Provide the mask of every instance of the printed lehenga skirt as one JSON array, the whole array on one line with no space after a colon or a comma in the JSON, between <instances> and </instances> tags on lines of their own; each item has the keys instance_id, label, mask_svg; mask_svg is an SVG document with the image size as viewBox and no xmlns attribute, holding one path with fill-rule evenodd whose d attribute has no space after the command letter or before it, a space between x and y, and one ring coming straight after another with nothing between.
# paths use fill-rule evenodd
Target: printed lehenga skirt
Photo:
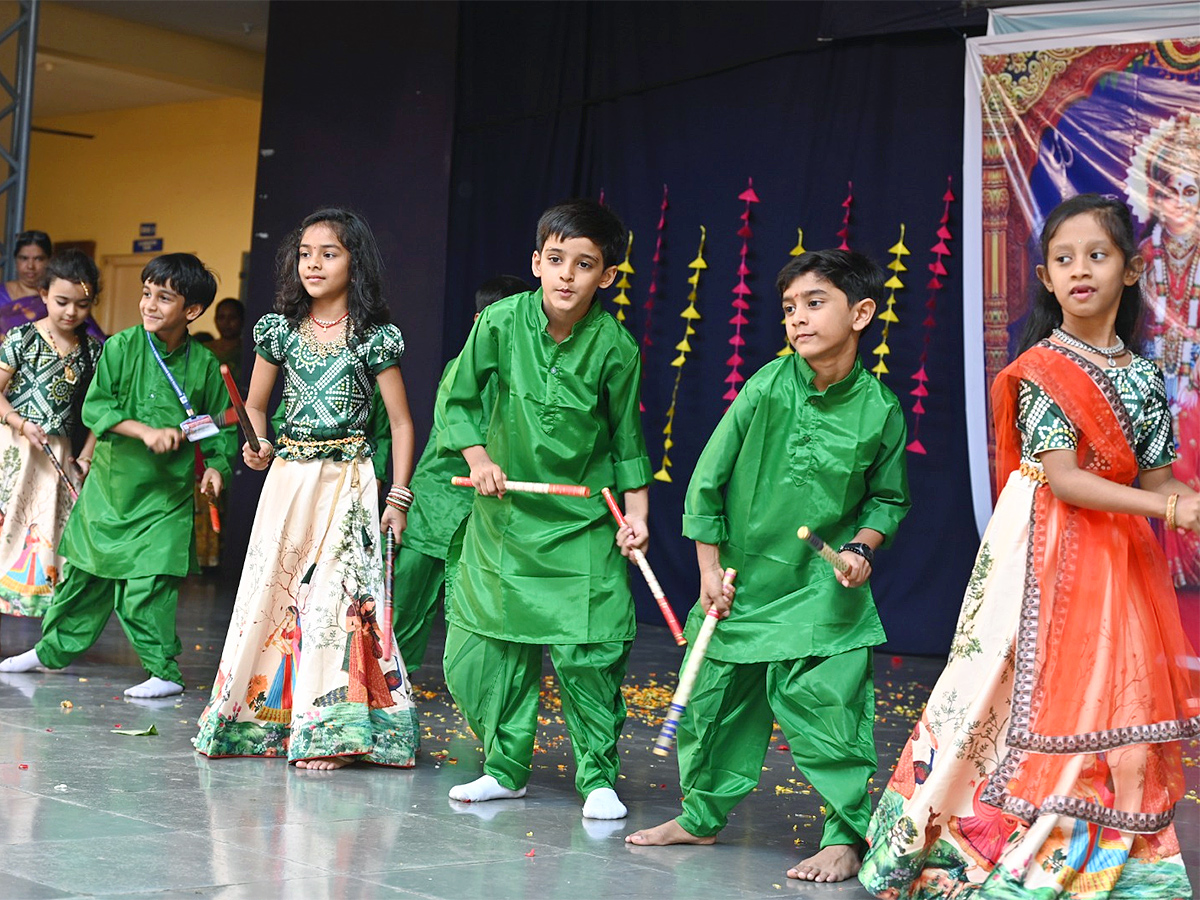
<instances>
[{"instance_id":1,"label":"printed lehenga skirt","mask_svg":"<svg viewBox=\"0 0 1200 900\"><path fill-rule=\"evenodd\" d=\"M1022 473L1013 472L998 500L970 578L947 665L905 747L868 828L869 850L859 877L870 892L883 898L954 898L958 900L1064 900L1134 898L1165 900L1192 896L1172 820L1172 801L1183 793L1179 740L1196 734L1200 701L1177 675L1192 666L1169 585L1147 598L1139 568L1153 539L1144 519L1131 536L1086 522L1104 515L1068 509L1064 517L1046 513L1050 492ZM1058 573L1052 581L1096 579L1083 609L1055 609L1045 582L1039 582L1037 560L1048 555L1049 541L1078 549L1079 570ZM1071 691L1043 692L1051 667L1072 668ZM1116 730L1100 724L1105 719L1126 723Z\"/></svg>"},{"instance_id":2,"label":"printed lehenga skirt","mask_svg":"<svg viewBox=\"0 0 1200 900\"><path fill-rule=\"evenodd\" d=\"M50 605L62 563L57 551L58 542L74 502L68 490L43 450L24 438L14 437L9 428L0 428L0 508L4 522L0 527L0 613L22 616L41 617ZM70 440L62 436L49 436L50 446L66 470L73 469L66 461L70 453Z\"/></svg>"},{"instance_id":3,"label":"printed lehenga skirt","mask_svg":"<svg viewBox=\"0 0 1200 900\"><path fill-rule=\"evenodd\" d=\"M201 715L195 747L209 757L247 756L286 757L291 761L352 755L380 765L412 767L419 742L417 717L404 664L395 651L383 660L382 632L383 565L374 474L369 459L346 462L323 460L291 461L277 458L272 465L259 500L230 626L209 703Z\"/></svg>"}]
</instances>

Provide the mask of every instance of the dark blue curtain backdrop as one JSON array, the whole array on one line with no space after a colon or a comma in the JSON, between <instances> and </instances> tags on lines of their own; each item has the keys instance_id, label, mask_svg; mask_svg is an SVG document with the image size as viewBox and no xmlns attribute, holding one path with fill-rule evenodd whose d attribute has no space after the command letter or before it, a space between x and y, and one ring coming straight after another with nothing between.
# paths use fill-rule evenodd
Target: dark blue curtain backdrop
<instances>
[{"instance_id":1,"label":"dark blue curtain backdrop","mask_svg":"<svg viewBox=\"0 0 1200 900\"><path fill-rule=\"evenodd\" d=\"M273 257L280 238L318 204L352 204L370 217L387 261L392 310L409 343L403 369L421 444L428 432L434 387L445 360L457 353L469 328L476 285L499 272L529 276L534 224L544 207L573 195L604 196L634 230L631 327L640 338L663 183L671 190L665 246L645 368L645 428L654 469L661 464L664 417L676 371L673 359L701 224L709 233L697 307L702 314L679 392L671 484L653 482L651 560L681 616L693 604L697 583L694 547L680 536L682 499L691 468L722 410L743 205L737 198L751 176L762 202L753 207L745 375L772 359L784 340L773 282L802 226L806 248L836 247L848 181L854 181L850 245L884 261L904 222L910 251L892 333L889 378L907 408L922 339L926 280L948 175L959 193L965 28L979 34L982 12L964 16L960 2L626 3L385 3L344 0L335 4L272 2L250 277L250 321L269 309L274 288ZM961 378L961 278L955 241L927 365L930 394L920 433L929 455L909 457L914 509L892 548L880 553L873 585L894 649L906 652L945 652L978 540L968 490ZM239 565L259 489L250 476L235 484L227 531L230 565ZM662 619L637 575L639 617L651 627ZM874 325L863 350L874 348L880 330ZM961 233L956 204L949 227Z\"/></svg>"},{"instance_id":2,"label":"dark blue curtain backdrop","mask_svg":"<svg viewBox=\"0 0 1200 900\"><path fill-rule=\"evenodd\" d=\"M674 481L651 486L651 562L681 616L693 604L698 581L693 544L680 536L681 503L692 466L722 412L741 239L736 236L748 176L761 200L751 211L749 326L743 326L747 375L772 359L785 342L774 280L803 227L806 249L837 246L848 181L854 181L849 244L885 263L904 222L909 255L891 334L888 383L908 408L922 344L929 264L949 175L959 195L964 54L961 31L949 27L880 36L829 39L855 28L847 8L857 8L859 30L903 25L903 9L937 4L740 3L618 3L467 3L460 6L459 87L453 162L445 346L449 356L469 329L472 293L480 281L502 271L529 277L534 225L542 208L565 197L603 195L635 233L629 328L641 337L663 184L670 194L665 243L645 365L644 424L653 467L661 465L665 416L676 371L672 366L701 225L708 237L697 306L702 315L680 386L671 458ZM961 279L954 242L927 367L930 380L920 435L929 455L908 455L914 508L892 547L878 555L873 587L893 649L942 654L948 646L978 539L969 496L962 408ZM658 610L637 577L640 620L661 624ZM878 343L878 322L862 342L865 355ZM953 205L949 228L959 237L958 204ZM779 527L793 529L803 522L803 509Z\"/></svg>"}]
</instances>

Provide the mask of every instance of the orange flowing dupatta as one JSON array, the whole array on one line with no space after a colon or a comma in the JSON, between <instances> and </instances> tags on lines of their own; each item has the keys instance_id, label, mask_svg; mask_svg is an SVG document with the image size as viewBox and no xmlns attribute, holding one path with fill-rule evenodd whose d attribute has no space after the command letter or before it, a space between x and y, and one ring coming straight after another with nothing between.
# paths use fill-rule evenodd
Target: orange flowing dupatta
<instances>
[{"instance_id":1,"label":"orange flowing dupatta","mask_svg":"<svg viewBox=\"0 0 1200 900\"><path fill-rule=\"evenodd\" d=\"M1127 832L1154 833L1169 825L1184 786L1179 740L1200 734L1200 681L1162 552L1146 519L1138 516L1082 509L1059 501L1044 483L1035 492L1015 653L1012 715L1004 755L980 799L1028 822L1042 814L1057 813ZM1001 371L991 389L997 436L997 481L1002 486L1020 462L1020 435L1016 426L1018 385L1023 378L1036 384L1052 398L1078 432L1078 466L1111 481L1130 486L1138 475L1132 424L1111 380L1089 360L1045 340Z\"/></svg>"}]
</instances>

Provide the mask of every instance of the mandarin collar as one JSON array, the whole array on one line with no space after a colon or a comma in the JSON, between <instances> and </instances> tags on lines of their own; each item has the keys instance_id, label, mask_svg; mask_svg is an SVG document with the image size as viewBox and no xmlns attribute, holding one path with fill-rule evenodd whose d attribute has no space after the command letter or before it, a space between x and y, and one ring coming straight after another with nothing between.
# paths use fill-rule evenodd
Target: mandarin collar
<instances>
[{"instance_id":1,"label":"mandarin collar","mask_svg":"<svg viewBox=\"0 0 1200 900\"><path fill-rule=\"evenodd\" d=\"M804 358L797 354L793 353L797 377L811 393L833 397L843 395L851 391L864 371L860 358L856 356L851 370L845 377L822 391L816 388L814 383L816 373Z\"/></svg>"},{"instance_id":2,"label":"mandarin collar","mask_svg":"<svg viewBox=\"0 0 1200 900\"><path fill-rule=\"evenodd\" d=\"M588 310L581 319L573 325L570 332L565 340L570 338L597 318L602 312L598 296L594 294ZM536 304L535 318L540 327L541 333L548 335L548 329L549 321L543 307L544 293L542 288L538 287L533 293Z\"/></svg>"}]
</instances>

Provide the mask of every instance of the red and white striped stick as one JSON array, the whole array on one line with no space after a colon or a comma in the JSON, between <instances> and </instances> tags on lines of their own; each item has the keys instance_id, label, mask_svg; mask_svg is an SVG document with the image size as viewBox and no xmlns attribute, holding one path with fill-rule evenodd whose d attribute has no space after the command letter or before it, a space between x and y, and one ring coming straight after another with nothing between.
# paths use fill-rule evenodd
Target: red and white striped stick
<instances>
[{"instance_id":1,"label":"red and white striped stick","mask_svg":"<svg viewBox=\"0 0 1200 900\"><path fill-rule=\"evenodd\" d=\"M73 500L78 498L78 491L72 482L49 444L43 444L42 449L48 458L59 477L68 490Z\"/></svg>"},{"instance_id":2,"label":"red and white striped stick","mask_svg":"<svg viewBox=\"0 0 1200 900\"><path fill-rule=\"evenodd\" d=\"M687 642L679 622L660 584L641 550L634 548L632 552L633 557L662 613L677 645L684 646ZM601 492L620 529L626 525L625 519L609 488L601 488Z\"/></svg>"},{"instance_id":3,"label":"red and white striped stick","mask_svg":"<svg viewBox=\"0 0 1200 900\"><path fill-rule=\"evenodd\" d=\"M530 493L545 494L586 498L590 498L590 488L582 485L557 484L541 482L530 482L506 480L504 490L506 492ZM453 485L461 487L473 487L470 478L465 476L454 476L451 480Z\"/></svg>"},{"instance_id":4,"label":"red and white striped stick","mask_svg":"<svg viewBox=\"0 0 1200 900\"><path fill-rule=\"evenodd\" d=\"M825 560L835 569L844 574L848 573L849 567L847 563L813 531L806 526L801 526L797 532L797 537L801 540L806 542Z\"/></svg>"},{"instance_id":5,"label":"red and white striped stick","mask_svg":"<svg viewBox=\"0 0 1200 900\"><path fill-rule=\"evenodd\" d=\"M678 724L686 708L700 668L706 655L707 649L720 619L715 604L708 611L693 643L678 685L653 750L655 755L667 756L675 743ZM732 584L736 576L736 570L727 567L724 574L723 585Z\"/></svg>"}]
</instances>

